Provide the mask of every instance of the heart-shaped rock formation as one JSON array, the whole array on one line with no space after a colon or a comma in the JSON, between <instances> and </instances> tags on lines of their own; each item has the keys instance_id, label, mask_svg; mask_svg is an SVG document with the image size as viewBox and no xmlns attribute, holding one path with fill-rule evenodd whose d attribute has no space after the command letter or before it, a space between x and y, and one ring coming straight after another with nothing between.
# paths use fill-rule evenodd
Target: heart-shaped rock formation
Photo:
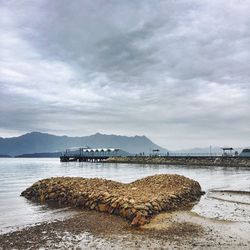
<instances>
[{"instance_id":1,"label":"heart-shaped rock formation","mask_svg":"<svg viewBox=\"0 0 250 250\"><path fill-rule=\"evenodd\" d=\"M24 191L20 194L30 200L42 202L53 201L63 204L78 207L91 209L112 214L119 215L131 221L131 225L138 226L147 223L153 215L160 213L162 211L170 211L189 204L189 203L199 199L202 193L199 183L183 176L162 174L151 176L126 184L104 179L94 178L90 179L77 177L59 177L40 180Z\"/></svg>"}]
</instances>

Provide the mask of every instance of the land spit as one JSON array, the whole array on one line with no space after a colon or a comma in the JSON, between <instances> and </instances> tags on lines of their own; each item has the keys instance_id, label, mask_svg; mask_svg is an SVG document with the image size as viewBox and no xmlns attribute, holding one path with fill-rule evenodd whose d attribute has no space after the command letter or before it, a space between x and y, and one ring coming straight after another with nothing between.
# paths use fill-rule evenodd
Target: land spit
<instances>
[{"instance_id":1,"label":"land spit","mask_svg":"<svg viewBox=\"0 0 250 250\"><path fill-rule=\"evenodd\" d=\"M128 184L125 184L110 180L95 178L90 179L78 177L59 177L39 180L20 194L30 200L41 202L56 202L60 204L100 211L118 215L129 220L133 226L140 226L148 223L153 216L163 211L172 211L189 205L193 202L199 199L202 193L199 183L183 176L162 174L147 177Z\"/></svg>"},{"instance_id":2,"label":"land spit","mask_svg":"<svg viewBox=\"0 0 250 250\"><path fill-rule=\"evenodd\" d=\"M130 163L139 164L156 164L177 165L182 165L205 166L211 166L234 167L250 167L250 157L234 157L226 156L228 157L218 156L118 156L116 157L112 157L108 158L105 162L110 163L127 163L132 164Z\"/></svg>"}]
</instances>

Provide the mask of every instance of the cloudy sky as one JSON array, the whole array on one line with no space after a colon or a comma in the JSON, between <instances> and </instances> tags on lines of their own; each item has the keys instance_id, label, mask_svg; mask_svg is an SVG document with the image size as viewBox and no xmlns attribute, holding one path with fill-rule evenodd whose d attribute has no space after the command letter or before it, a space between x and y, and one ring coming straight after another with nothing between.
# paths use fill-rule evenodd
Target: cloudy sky
<instances>
[{"instance_id":1,"label":"cloudy sky","mask_svg":"<svg viewBox=\"0 0 250 250\"><path fill-rule=\"evenodd\" d=\"M0 136L7 137L33 131L47 132L60 135L87 135L99 132L109 134L136 135L146 135L155 142L169 149L173 149L213 145L250 146L250 1L244 0L190 0L186 1L134 0L123 1L115 0L7 0L0 0L0 71Z\"/></svg>"}]
</instances>

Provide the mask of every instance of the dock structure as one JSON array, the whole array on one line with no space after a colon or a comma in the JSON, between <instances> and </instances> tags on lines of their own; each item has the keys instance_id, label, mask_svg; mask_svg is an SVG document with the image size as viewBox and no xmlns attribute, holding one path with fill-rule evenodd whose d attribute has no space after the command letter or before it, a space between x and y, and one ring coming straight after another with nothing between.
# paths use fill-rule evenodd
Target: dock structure
<instances>
[{"instance_id":1,"label":"dock structure","mask_svg":"<svg viewBox=\"0 0 250 250\"><path fill-rule=\"evenodd\" d=\"M111 157L120 156L120 149L114 148L97 148L83 147L79 147L81 148L76 148L66 149L66 150L60 157L60 161L63 162L70 162L74 161L83 162L102 162L106 160Z\"/></svg>"},{"instance_id":2,"label":"dock structure","mask_svg":"<svg viewBox=\"0 0 250 250\"><path fill-rule=\"evenodd\" d=\"M226 157L229 156L233 156L233 150L235 150L231 147L222 147L221 150L222 148L223 152L222 156Z\"/></svg>"}]
</instances>

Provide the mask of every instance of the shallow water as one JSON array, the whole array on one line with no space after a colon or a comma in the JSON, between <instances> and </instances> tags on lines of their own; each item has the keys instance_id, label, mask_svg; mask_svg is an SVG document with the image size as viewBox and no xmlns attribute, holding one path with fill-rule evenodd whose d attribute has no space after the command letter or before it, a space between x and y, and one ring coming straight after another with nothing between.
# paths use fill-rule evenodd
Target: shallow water
<instances>
[{"instance_id":1,"label":"shallow water","mask_svg":"<svg viewBox=\"0 0 250 250\"><path fill-rule=\"evenodd\" d=\"M59 159L22 159L18 158L14 159L5 159L0 159L0 232L4 232L8 231L12 228L49 220L54 219L60 219L77 211L67 208L54 208L33 203L20 196L21 192L36 181L40 179L55 176L67 176L96 177L105 178L127 183L146 176L163 173L176 174L180 174L191 178L198 181L207 193L193 209L194 212L207 217L219 219L238 221L250 221L250 205L237 203L242 200L236 192L235 201L232 193L228 202L226 196L221 200L211 195L213 189L220 190L250 191L250 169L244 168L204 167L152 165L143 165L99 163L79 163L75 162L67 163L60 163ZM242 197L245 197L250 194L246 194Z\"/></svg>"}]
</instances>

